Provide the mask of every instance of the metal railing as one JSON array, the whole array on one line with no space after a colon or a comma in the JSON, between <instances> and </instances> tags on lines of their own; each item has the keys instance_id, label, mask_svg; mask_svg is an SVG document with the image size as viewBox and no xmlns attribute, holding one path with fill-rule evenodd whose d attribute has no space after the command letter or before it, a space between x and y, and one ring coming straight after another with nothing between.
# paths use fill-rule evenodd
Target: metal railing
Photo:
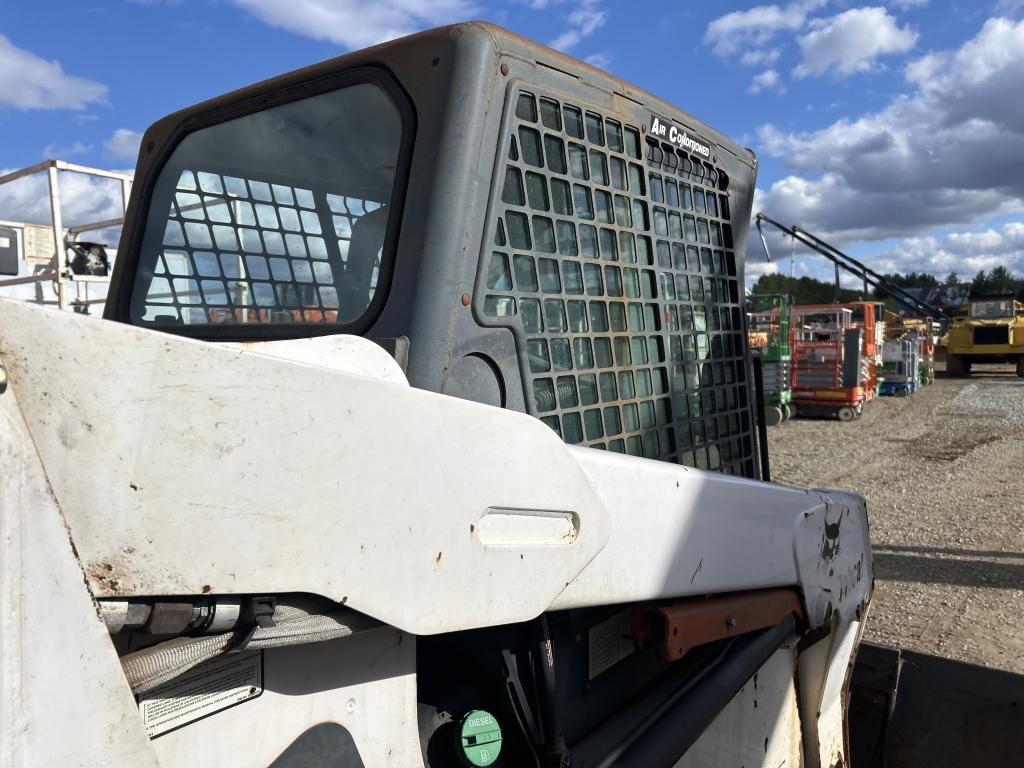
<instances>
[{"instance_id":1,"label":"metal railing","mask_svg":"<svg viewBox=\"0 0 1024 768\"><path fill-rule=\"evenodd\" d=\"M40 163L0 176L0 187L39 173L47 173L47 196L54 251L54 255L46 267L32 275L0 279L0 289L19 285L52 283L57 297L56 304L62 310L67 309L74 304L87 306L91 303L101 302L106 299L89 300L87 286L91 283L109 284L109 276L75 274L70 267L68 259L69 243L77 242L81 234L121 226L130 194L132 175L85 166L58 160L47 160ZM111 179L120 183L122 217L91 221L64 227L61 203L60 175L61 171L87 175L91 177ZM28 222L4 221L3 224L22 229L22 244L24 247L24 228ZM78 288L73 289L77 297L72 299L72 289L75 283L86 285L85 297L78 296Z\"/></svg>"}]
</instances>

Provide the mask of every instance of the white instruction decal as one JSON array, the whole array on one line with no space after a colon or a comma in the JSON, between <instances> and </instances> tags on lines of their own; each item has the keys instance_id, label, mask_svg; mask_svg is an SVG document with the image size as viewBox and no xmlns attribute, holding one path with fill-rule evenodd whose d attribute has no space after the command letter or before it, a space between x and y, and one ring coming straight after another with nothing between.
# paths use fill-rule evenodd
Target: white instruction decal
<instances>
[{"instance_id":1,"label":"white instruction decal","mask_svg":"<svg viewBox=\"0 0 1024 768\"><path fill-rule=\"evenodd\" d=\"M0 237L0 248L11 248L11 241L9 237Z\"/></svg>"},{"instance_id":2,"label":"white instruction decal","mask_svg":"<svg viewBox=\"0 0 1024 768\"><path fill-rule=\"evenodd\" d=\"M141 695L138 702L147 734L152 738L193 722L258 696L263 692L262 665L262 650L223 656L201 664L183 675Z\"/></svg>"}]
</instances>

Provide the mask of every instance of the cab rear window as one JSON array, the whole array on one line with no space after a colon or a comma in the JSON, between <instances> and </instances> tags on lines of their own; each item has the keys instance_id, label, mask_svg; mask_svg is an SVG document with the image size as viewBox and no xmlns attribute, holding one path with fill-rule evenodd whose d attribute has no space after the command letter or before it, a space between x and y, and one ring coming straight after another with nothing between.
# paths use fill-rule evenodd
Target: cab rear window
<instances>
[{"instance_id":1,"label":"cab rear window","mask_svg":"<svg viewBox=\"0 0 1024 768\"><path fill-rule=\"evenodd\" d=\"M140 325L329 324L347 327L360 322L370 311L391 261L387 236L396 193L396 171L403 142L403 116L387 92L376 83L364 82L262 111L192 132L179 144L160 173L152 197L131 298L131 321Z\"/></svg>"}]
</instances>

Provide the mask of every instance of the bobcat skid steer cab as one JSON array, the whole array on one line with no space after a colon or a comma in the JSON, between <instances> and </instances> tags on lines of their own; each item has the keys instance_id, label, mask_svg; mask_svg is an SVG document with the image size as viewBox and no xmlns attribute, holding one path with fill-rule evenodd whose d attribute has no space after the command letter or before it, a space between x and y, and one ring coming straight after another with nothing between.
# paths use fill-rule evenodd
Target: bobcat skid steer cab
<instances>
[{"instance_id":1,"label":"bobcat skid steer cab","mask_svg":"<svg viewBox=\"0 0 1024 768\"><path fill-rule=\"evenodd\" d=\"M104 320L12 302L0 302L0 359L9 382L0 398L0 764L20 766L367 766L846 766L845 695L872 583L865 505L859 496L762 484L743 306L743 260L756 168L754 155L679 109L600 71L492 26L474 23L430 31L311 67L174 114L150 128L144 139Z\"/></svg>"}]
</instances>

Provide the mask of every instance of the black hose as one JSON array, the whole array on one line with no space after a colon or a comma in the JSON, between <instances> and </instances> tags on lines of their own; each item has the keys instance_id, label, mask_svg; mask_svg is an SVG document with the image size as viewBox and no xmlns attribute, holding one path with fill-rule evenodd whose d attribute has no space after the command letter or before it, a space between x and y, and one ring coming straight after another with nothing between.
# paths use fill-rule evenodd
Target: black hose
<instances>
[{"instance_id":1,"label":"black hose","mask_svg":"<svg viewBox=\"0 0 1024 768\"><path fill-rule=\"evenodd\" d=\"M689 688L687 695L676 698L678 703L670 708L633 741L631 747L613 764L617 768L668 768L674 765L708 727L714 719L795 630L796 624L795 616L791 614L775 626L759 632L746 634L735 640L726 658L715 664L713 674L705 675Z\"/></svg>"},{"instance_id":2,"label":"black hose","mask_svg":"<svg viewBox=\"0 0 1024 768\"><path fill-rule=\"evenodd\" d=\"M662 701L650 712L620 741L595 764L593 768L611 768L620 765L619 759L653 726L686 694L713 671L727 656L736 639L732 639L725 644L715 657L709 660L678 688Z\"/></svg>"}]
</instances>

